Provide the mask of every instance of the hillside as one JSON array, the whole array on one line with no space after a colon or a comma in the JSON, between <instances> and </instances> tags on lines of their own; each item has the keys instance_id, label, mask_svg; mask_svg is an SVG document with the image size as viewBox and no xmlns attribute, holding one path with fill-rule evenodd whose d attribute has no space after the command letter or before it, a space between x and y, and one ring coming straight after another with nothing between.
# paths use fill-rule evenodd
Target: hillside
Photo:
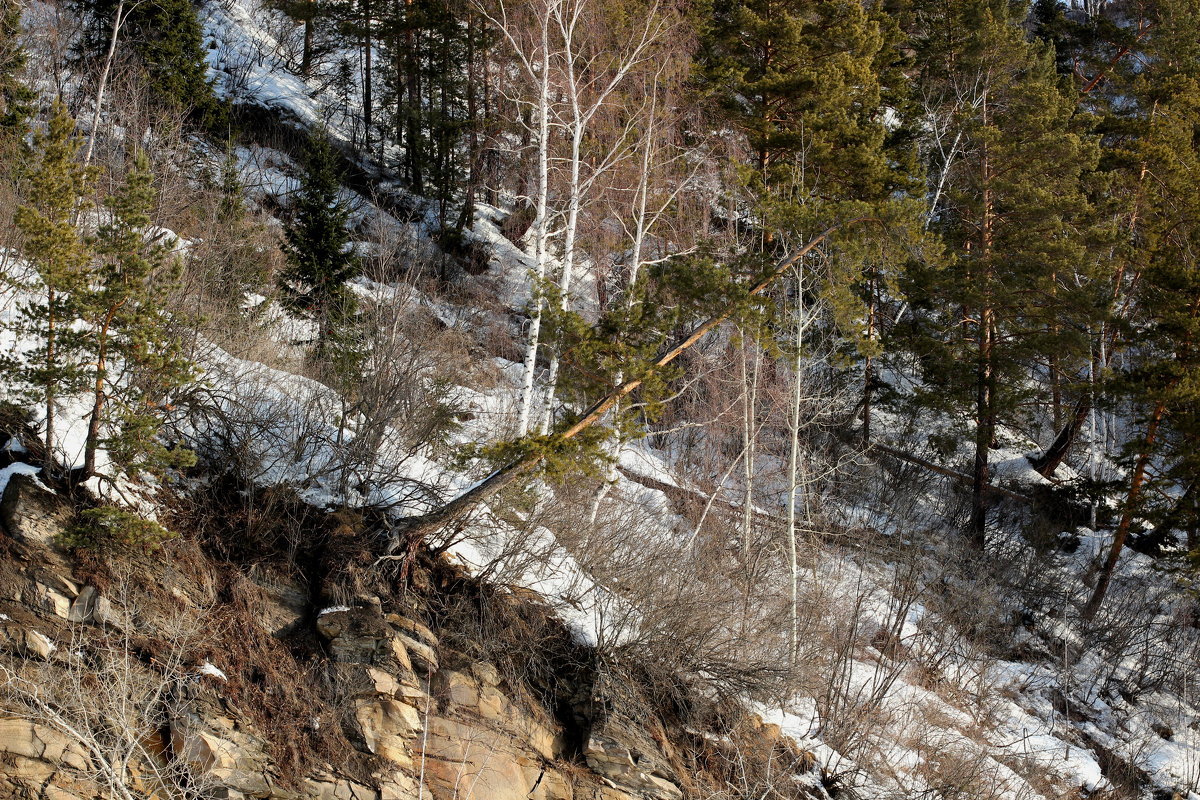
<instances>
[{"instance_id":1,"label":"hillside","mask_svg":"<svg viewBox=\"0 0 1200 800\"><path fill-rule=\"evenodd\" d=\"M1200 800L1197 393L1199 102L1194 3L758 2L592 4L581 0L266 3L262 0L0 3L0 795L27 800L382 800L1121 799Z\"/></svg>"}]
</instances>

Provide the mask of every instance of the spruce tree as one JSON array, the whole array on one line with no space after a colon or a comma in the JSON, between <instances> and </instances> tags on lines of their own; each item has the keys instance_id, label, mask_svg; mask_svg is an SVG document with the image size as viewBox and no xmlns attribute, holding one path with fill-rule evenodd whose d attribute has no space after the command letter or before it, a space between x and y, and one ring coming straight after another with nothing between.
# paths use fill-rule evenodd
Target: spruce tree
<instances>
[{"instance_id":1,"label":"spruce tree","mask_svg":"<svg viewBox=\"0 0 1200 800\"><path fill-rule=\"evenodd\" d=\"M36 271L38 281L24 287L38 298L21 303L16 324L19 333L33 340L35 346L14 363L6 365L24 391L26 401L45 408L46 467L53 473L57 444L57 402L84 387L88 373L80 358L85 348L85 335L73 325L80 311L82 296L88 286L88 268L92 255L91 244L75 226L79 213L87 208L93 173L77 162L80 142L74 134L75 124L62 102L55 103L47 129L34 137L34 159L28 175L28 202L17 209L16 223L23 236L23 252Z\"/></svg>"},{"instance_id":2,"label":"spruce tree","mask_svg":"<svg viewBox=\"0 0 1200 800\"><path fill-rule=\"evenodd\" d=\"M153 2L124 2L123 21L117 40L136 55L146 72L148 86L158 102L188 111L202 126L217 127L224 117L224 110L215 98L208 76L202 30L191 0L153 0ZM104 59L120 0L77 0L89 19L90 26L81 44L82 54L85 58Z\"/></svg>"},{"instance_id":3,"label":"spruce tree","mask_svg":"<svg viewBox=\"0 0 1200 800\"><path fill-rule=\"evenodd\" d=\"M428 195L438 202L440 227L446 228L450 206L463 173L460 140L469 123L470 83L469 48L475 44L468 39L476 33L476 28L462 25L461 15L445 0L410 0L403 3L396 3L380 14L380 32L385 51L390 57L385 65L385 76L392 101L392 119L397 141L403 144L403 171L414 192Z\"/></svg>"},{"instance_id":4,"label":"spruce tree","mask_svg":"<svg viewBox=\"0 0 1200 800\"><path fill-rule=\"evenodd\" d=\"M171 242L160 241L150 229L150 212L154 203L153 178L145 152L137 151L123 187L104 201L110 220L99 228L96 239L97 261L88 290L81 294L81 314L89 326L87 345L91 362L92 408L89 417L81 478L95 475L97 451L103 446L123 470L158 472L162 467L190 463L189 451L167 449L158 440L162 419L173 392L192 378L192 365L183 357L177 337L172 334L170 320L157 298L172 270Z\"/></svg>"},{"instance_id":5,"label":"spruce tree","mask_svg":"<svg viewBox=\"0 0 1200 800\"><path fill-rule=\"evenodd\" d=\"M20 43L21 25L21 4L15 0L0 0L0 157L8 156L5 150L22 139L26 131L35 96L22 77L27 57Z\"/></svg>"},{"instance_id":6,"label":"spruce tree","mask_svg":"<svg viewBox=\"0 0 1200 800\"><path fill-rule=\"evenodd\" d=\"M356 312L356 301L346 282L358 276L361 270L358 260L348 249L349 237L346 227L350 210L338 197L340 185L336 154L325 136L318 134L310 137L305 167L285 231L284 251L289 262L279 281L284 307L294 316L315 321L318 327L317 348L319 354L332 343L336 329Z\"/></svg>"}]
</instances>

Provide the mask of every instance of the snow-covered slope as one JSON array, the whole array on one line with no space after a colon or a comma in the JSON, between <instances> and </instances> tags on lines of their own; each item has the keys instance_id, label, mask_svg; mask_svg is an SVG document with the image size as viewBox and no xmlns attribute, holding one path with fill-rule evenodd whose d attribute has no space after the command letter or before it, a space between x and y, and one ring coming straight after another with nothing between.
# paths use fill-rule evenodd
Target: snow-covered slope
<instances>
[{"instance_id":1,"label":"snow-covered slope","mask_svg":"<svg viewBox=\"0 0 1200 800\"><path fill-rule=\"evenodd\" d=\"M859 524L854 538L810 541L800 584L801 634L793 671L804 675L787 696L743 698L815 755L848 796L879 798L959 797L1028 800L1096 796L1200 799L1200 711L1196 699L1200 641L1195 604L1146 556L1127 550L1121 559L1110 603L1097 623L1084 623L1077 612L1108 531L1070 531L1074 550L1037 551L1014 530L999 529L986 560L971 561L955 543L956 531L915 528L916 514L886 522L865 504L838 511ZM257 297L258 321L283 355L273 365L238 357L207 341L197 351L205 402L177 421L176 432L210 460L233 447L261 486L289 486L315 507L372 506L397 519L426 511L484 478L490 464L456 458L455 445L495 443L509 436L522 366L492 353L476 356L475 379L437 389L458 420L443 442L413 444L392 426L372 448L369 468L355 447L362 425L332 388L282 367L298 363L296 343L310 334ZM636 643L653 622L631 592L603 573L590 545L613 519L637 533L645 550L698 561L701 543L666 489L701 492L674 452L642 442L625 444L595 532L556 528L546 509L564 501L550 482L534 482L521 508L482 507L462 529L435 543L476 573L547 597L582 641L606 647ZM203 6L211 70L223 95L311 127L323 125L345 143L355 139L351 124L335 110L348 102L317 77L307 81L286 68L288 21L258 0L228 0ZM431 313L445 328L478 337L480 320L513 335L529 296L526 255L499 232L505 211L480 204L470 238L488 250L491 270L479 280L500 308L483 311L400 284L360 281L353 287L365 303L398 303L410 313ZM285 153L244 146L235 154L254 199L285 200L295 186L296 166ZM430 249L429 224L401 220L347 187L359 231L376 227ZM997 463L997 473L1014 483L1038 483L1015 440ZM82 433L83 405L64 404L69 461ZM20 356L25 344L3 333L0 350ZM0 472L0 482L30 467L14 465ZM8 314L22 298L10 293L0 311ZM604 551L639 558L637 547ZM933 490L948 495L955 489L943 480ZM7 258L7 270L23 270L21 261ZM666 571L685 581L692 572ZM877 428L890 423L880 410Z\"/></svg>"}]
</instances>

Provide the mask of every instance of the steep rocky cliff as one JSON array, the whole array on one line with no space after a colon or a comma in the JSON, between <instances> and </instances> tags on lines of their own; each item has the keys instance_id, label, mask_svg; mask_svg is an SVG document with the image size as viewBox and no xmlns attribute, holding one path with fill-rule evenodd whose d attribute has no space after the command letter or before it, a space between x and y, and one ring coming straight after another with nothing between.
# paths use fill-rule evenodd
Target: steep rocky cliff
<instances>
[{"instance_id":1,"label":"steep rocky cliff","mask_svg":"<svg viewBox=\"0 0 1200 800\"><path fill-rule=\"evenodd\" d=\"M478 581L443 560L426 556L401 592L381 567L373 567L357 520L321 513L290 501L271 507L279 526L304 530L303 542L274 552L253 536L236 514L228 514L153 553L70 554L57 544L71 517L68 504L29 475L15 475L4 492L0 519L0 797L65 800L156 797L393 800L413 798L675 800L685 797L732 797L731 786L776 785L779 797L827 796L812 760L771 725L677 684L668 700L634 669L604 666L593 649L580 644L531 593L513 592Z\"/></svg>"}]
</instances>

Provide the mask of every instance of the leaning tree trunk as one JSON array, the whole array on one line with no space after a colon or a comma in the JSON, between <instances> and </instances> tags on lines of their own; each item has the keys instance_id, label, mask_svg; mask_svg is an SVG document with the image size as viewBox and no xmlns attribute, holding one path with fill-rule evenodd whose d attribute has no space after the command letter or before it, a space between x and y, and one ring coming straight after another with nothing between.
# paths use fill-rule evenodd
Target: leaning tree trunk
<instances>
[{"instance_id":1,"label":"leaning tree trunk","mask_svg":"<svg viewBox=\"0 0 1200 800\"><path fill-rule=\"evenodd\" d=\"M1082 614L1084 620L1092 620L1103 602L1130 529L1144 485L1147 469L1160 424L1165 414L1165 403L1159 402L1156 406L1148 425L1139 456L1135 466L1121 519L1115 532L1108 556L1099 576L1093 592Z\"/></svg>"},{"instance_id":2,"label":"leaning tree trunk","mask_svg":"<svg viewBox=\"0 0 1200 800\"><path fill-rule=\"evenodd\" d=\"M405 577L420 545L428 535L467 516L470 512L535 468L542 459L544 450L531 450L507 463L474 486L435 510L423 515L399 520L395 525L385 554L378 561L401 559L405 562L401 577ZM872 218L860 217L829 227L780 263L748 289L746 294L697 327L687 337L658 356L648 369L648 375L660 371L730 318L746 299L759 295L829 236L840 229ZM645 380L645 376L627 378L586 410L575 423L552 437L551 445L561 445L597 423L618 403L640 387ZM396 553L402 546L404 553Z\"/></svg>"}]
</instances>

